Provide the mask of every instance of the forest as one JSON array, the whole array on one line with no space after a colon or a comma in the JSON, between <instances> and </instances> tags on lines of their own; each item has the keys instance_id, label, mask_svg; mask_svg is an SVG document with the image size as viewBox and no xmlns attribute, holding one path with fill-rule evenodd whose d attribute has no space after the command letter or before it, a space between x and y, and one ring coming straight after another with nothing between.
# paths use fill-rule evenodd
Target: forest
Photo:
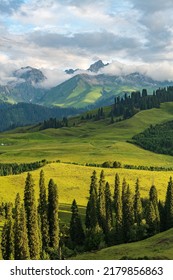
<instances>
[{"instance_id":1,"label":"forest","mask_svg":"<svg viewBox=\"0 0 173 280\"><path fill-rule=\"evenodd\" d=\"M95 169L91 176L89 189L88 200L86 208L85 219L81 219L78 209L77 200L74 198L71 205L71 218L69 224L61 224L59 218L59 201L58 188L53 179L49 180L48 186L45 185L45 178L44 171L41 169L39 183L39 197L35 198L35 186L32 174L28 172L25 182L23 200L18 193L14 203L10 202L1 204L0 211L1 219L6 219L2 231L1 248L3 259L8 260L16 259L19 260L25 260L30 259L34 260L41 259L67 259L79 253L97 250L103 248L114 245L132 242L141 240L173 227L173 182L171 176L168 183L164 201L159 200L156 186L152 185L150 189L147 197L141 197L140 192L140 182L137 177L135 184L135 191L133 194L131 189L125 178L120 183L120 178L118 173L115 174L114 186L111 194L110 183L105 180L104 169L98 176Z\"/></svg>"},{"instance_id":2,"label":"forest","mask_svg":"<svg viewBox=\"0 0 173 280\"><path fill-rule=\"evenodd\" d=\"M141 133L136 135L132 137L132 143L134 143L140 146L145 149L158 153L164 154L173 155L173 137L172 139L173 131L173 121L170 121L165 123L154 125L156 126L150 125L150 127Z\"/></svg>"}]
</instances>

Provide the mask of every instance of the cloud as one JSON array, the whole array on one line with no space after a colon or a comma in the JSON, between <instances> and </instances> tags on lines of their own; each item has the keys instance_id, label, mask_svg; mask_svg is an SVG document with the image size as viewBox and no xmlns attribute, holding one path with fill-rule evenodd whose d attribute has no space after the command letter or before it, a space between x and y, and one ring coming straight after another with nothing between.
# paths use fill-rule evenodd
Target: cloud
<instances>
[{"instance_id":1,"label":"cloud","mask_svg":"<svg viewBox=\"0 0 173 280\"><path fill-rule=\"evenodd\" d=\"M0 3L0 13L9 14L13 13L15 9L16 10L20 8L19 7L24 3L24 0L1 0Z\"/></svg>"},{"instance_id":2,"label":"cloud","mask_svg":"<svg viewBox=\"0 0 173 280\"><path fill-rule=\"evenodd\" d=\"M131 73L138 72L145 75L150 77L158 81L164 81L166 80L173 81L173 62L169 62L165 61L161 63L155 63L149 64L151 63L135 64L127 64L117 61L112 61L109 65L105 67L100 70L100 73L104 74L121 76L130 74Z\"/></svg>"}]
</instances>

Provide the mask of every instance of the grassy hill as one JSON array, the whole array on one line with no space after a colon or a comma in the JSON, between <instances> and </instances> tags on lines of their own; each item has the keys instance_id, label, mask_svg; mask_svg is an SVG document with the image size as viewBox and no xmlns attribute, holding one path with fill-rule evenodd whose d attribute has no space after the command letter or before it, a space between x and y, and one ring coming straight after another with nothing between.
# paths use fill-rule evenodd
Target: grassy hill
<instances>
[{"instance_id":1,"label":"grassy hill","mask_svg":"<svg viewBox=\"0 0 173 280\"><path fill-rule=\"evenodd\" d=\"M53 178L59 189L60 213L60 223L65 221L68 223L71 215L70 206L75 197L81 214L84 218L90 182L90 176L95 168L98 176L103 168L86 166L86 163L102 163L105 161L119 161L126 164L153 166L173 167L173 158L168 155L157 154L140 148L128 142L134 135L141 132L152 124L162 123L169 120L173 120L173 103L163 103L160 109L153 109L140 112L127 120L111 124L108 118L98 121L81 121L80 117L73 118L70 122L76 121L77 125L74 127L69 127L58 129L49 129L41 131L32 127L16 129L12 131L5 132L0 134L0 162L31 162L39 160L46 159L54 162L44 166L47 185L50 178ZM106 179L110 184L112 193L113 191L115 173L118 172L122 181L124 176L134 192L136 178L138 177L140 181L141 197L148 197L148 192L153 182L157 187L159 199L164 200L168 181L173 172L165 171L129 170L123 168L117 169L105 168L105 175ZM14 201L17 192L23 195L26 173L17 175L0 177L0 202L5 201ZM129 246L129 254L133 248L136 248L136 243L120 246L121 254L115 256L110 254L110 258L120 258L126 255L125 246ZM40 170L31 171L35 182L36 194L38 198L38 183ZM168 249L168 254L164 253L160 253L160 257L165 256L172 259ZM140 256L148 255L148 252L141 251ZM140 247L147 246L145 239ZM162 249L162 241L159 245ZM105 258L92 254L99 258ZM59 163L55 162L58 160L62 161ZM129 257L133 257L134 252ZM108 251L99 251L103 253ZM116 246L116 253L118 247Z\"/></svg>"},{"instance_id":2,"label":"grassy hill","mask_svg":"<svg viewBox=\"0 0 173 280\"><path fill-rule=\"evenodd\" d=\"M140 258L142 259L146 257L149 259L153 259L158 260L156 259L172 260L173 258L173 229L170 229L170 230L163 232L142 241L119 245L103 249L99 251L95 252L82 254L77 256L72 259L75 260L108 260L129 259L136 259Z\"/></svg>"},{"instance_id":3,"label":"grassy hill","mask_svg":"<svg viewBox=\"0 0 173 280\"><path fill-rule=\"evenodd\" d=\"M153 109L145 111L141 111L130 119L119 122L118 123L110 124L110 119L101 120L96 122L90 121L81 121L78 117L78 124L74 127L66 127L59 129L47 129L47 130L31 132L29 127L28 129L17 129L13 131L5 132L0 134L0 153L1 155L0 162L29 162L39 160L44 158L51 161L58 160L65 162L77 162L82 164L89 163L101 163L105 161L119 161L125 164L129 164L151 166L158 166L173 167L173 160L171 156L167 155L159 155L140 148L128 142L134 135L141 132L152 124L162 123L163 121L173 120L173 103L163 103L160 109ZM73 118L73 122L77 120L77 118Z\"/></svg>"}]
</instances>

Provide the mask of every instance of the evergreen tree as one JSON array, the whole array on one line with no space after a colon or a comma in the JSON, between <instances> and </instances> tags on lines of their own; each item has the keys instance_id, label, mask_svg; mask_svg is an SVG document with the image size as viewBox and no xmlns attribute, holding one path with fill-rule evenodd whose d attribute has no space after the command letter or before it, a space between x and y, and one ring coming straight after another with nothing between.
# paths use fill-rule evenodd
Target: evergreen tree
<instances>
[{"instance_id":1,"label":"evergreen tree","mask_svg":"<svg viewBox=\"0 0 173 280\"><path fill-rule=\"evenodd\" d=\"M40 244L39 231L38 220L37 209L35 200L34 189L34 182L31 174L29 173L28 172L27 177L25 182L24 199L24 203L26 214L26 221L28 233L29 244L30 254L30 258L34 260L40 259L40 250L41 252Z\"/></svg>"},{"instance_id":2,"label":"evergreen tree","mask_svg":"<svg viewBox=\"0 0 173 280\"><path fill-rule=\"evenodd\" d=\"M102 231L105 232L106 228L106 209L105 192L105 180L104 171L102 170L100 174L99 186L98 195L98 219L100 227L104 230Z\"/></svg>"},{"instance_id":3,"label":"evergreen tree","mask_svg":"<svg viewBox=\"0 0 173 280\"><path fill-rule=\"evenodd\" d=\"M21 259L20 258L20 252L21 248L20 247L20 234L19 230L20 224L20 212L21 202L19 193L17 193L15 201L14 218L14 258L17 260Z\"/></svg>"},{"instance_id":4,"label":"evergreen tree","mask_svg":"<svg viewBox=\"0 0 173 280\"><path fill-rule=\"evenodd\" d=\"M80 246L84 244L85 236L84 231L82 225L81 219L78 212L78 208L75 198L72 203L71 209L72 213L70 224L70 236L74 246L75 247L79 245Z\"/></svg>"},{"instance_id":5,"label":"evergreen tree","mask_svg":"<svg viewBox=\"0 0 173 280\"><path fill-rule=\"evenodd\" d=\"M141 225L142 219L142 204L140 195L139 186L139 180L137 177L135 189L134 204L134 213L135 221L139 227L140 223Z\"/></svg>"},{"instance_id":6,"label":"evergreen tree","mask_svg":"<svg viewBox=\"0 0 173 280\"><path fill-rule=\"evenodd\" d=\"M85 224L87 229L90 229L95 231L98 227L98 219L97 202L97 180L96 171L94 170L92 175L91 178L90 190L89 192L90 194L86 209L86 213Z\"/></svg>"},{"instance_id":7,"label":"evergreen tree","mask_svg":"<svg viewBox=\"0 0 173 280\"><path fill-rule=\"evenodd\" d=\"M146 217L145 217L147 225L148 225L148 235L151 236L157 233L157 219L155 209L153 204L151 200L149 200L149 201L146 208Z\"/></svg>"},{"instance_id":8,"label":"evergreen tree","mask_svg":"<svg viewBox=\"0 0 173 280\"><path fill-rule=\"evenodd\" d=\"M13 225L12 212L9 212L8 219L5 223L3 227L1 241L1 247L2 255L4 260L10 260L14 259L14 240Z\"/></svg>"},{"instance_id":9,"label":"evergreen tree","mask_svg":"<svg viewBox=\"0 0 173 280\"><path fill-rule=\"evenodd\" d=\"M114 200L115 216L115 225L116 239L116 243L121 243L122 241L122 203L120 191L120 179L118 173L116 173L115 178L114 196Z\"/></svg>"},{"instance_id":10,"label":"evergreen tree","mask_svg":"<svg viewBox=\"0 0 173 280\"><path fill-rule=\"evenodd\" d=\"M57 186L54 182L53 179L50 179L48 186L48 213L49 229L50 247L54 247L53 248L58 250L59 246L59 225L58 210L59 206L58 199L58 191Z\"/></svg>"},{"instance_id":11,"label":"evergreen tree","mask_svg":"<svg viewBox=\"0 0 173 280\"><path fill-rule=\"evenodd\" d=\"M24 206L23 204L21 205L20 214L19 231L19 235L20 237L19 242L20 246L19 250L20 249L19 259L22 260L26 260L30 259L29 245L28 241L28 237L26 223L26 215Z\"/></svg>"},{"instance_id":12,"label":"evergreen tree","mask_svg":"<svg viewBox=\"0 0 173 280\"><path fill-rule=\"evenodd\" d=\"M156 232L159 232L160 230L160 218L158 206L158 201L157 190L155 186L153 184L150 189L149 196L149 198L152 203L154 207L156 219L155 223L156 227Z\"/></svg>"},{"instance_id":13,"label":"evergreen tree","mask_svg":"<svg viewBox=\"0 0 173 280\"><path fill-rule=\"evenodd\" d=\"M110 186L108 182L107 181L105 188L105 200L106 216L106 237L107 237L109 233L113 226L113 221L112 206L112 202L111 195Z\"/></svg>"},{"instance_id":14,"label":"evergreen tree","mask_svg":"<svg viewBox=\"0 0 173 280\"><path fill-rule=\"evenodd\" d=\"M131 193L129 185L128 184L127 189L123 196L123 229L124 241L127 242L131 241L132 237L132 228L134 224L134 203L132 193Z\"/></svg>"},{"instance_id":15,"label":"evergreen tree","mask_svg":"<svg viewBox=\"0 0 173 280\"><path fill-rule=\"evenodd\" d=\"M46 191L44 175L44 171L42 169L40 172L39 189L39 201L38 210L40 217L40 222L42 241L42 249L45 250L48 248L49 244L49 236L48 221L47 202Z\"/></svg>"},{"instance_id":16,"label":"evergreen tree","mask_svg":"<svg viewBox=\"0 0 173 280\"><path fill-rule=\"evenodd\" d=\"M170 177L170 181L169 179L166 195L165 204L165 215L166 225L166 229L168 229L172 227L173 227L173 184L172 177Z\"/></svg>"}]
</instances>

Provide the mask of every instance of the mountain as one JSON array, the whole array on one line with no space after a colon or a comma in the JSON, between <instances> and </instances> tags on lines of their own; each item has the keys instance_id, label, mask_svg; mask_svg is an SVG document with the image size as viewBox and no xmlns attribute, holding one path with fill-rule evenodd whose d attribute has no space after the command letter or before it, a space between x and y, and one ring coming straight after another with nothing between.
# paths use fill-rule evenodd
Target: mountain
<instances>
[{"instance_id":1,"label":"mountain","mask_svg":"<svg viewBox=\"0 0 173 280\"><path fill-rule=\"evenodd\" d=\"M20 103L12 105L12 104L7 103L4 103L0 104L0 131L2 131L19 126L29 125L34 124L41 122L50 118L54 118L61 119L64 117L72 116L77 114L79 112L75 109L71 108L63 108L55 107L49 108L39 105L28 103Z\"/></svg>"},{"instance_id":2,"label":"mountain","mask_svg":"<svg viewBox=\"0 0 173 280\"><path fill-rule=\"evenodd\" d=\"M14 80L9 82L8 82L6 86L0 86L0 100L6 102L15 103L22 102L26 102L39 103L40 98L45 94L45 89L44 89L40 87L40 83L44 81L46 78L40 70L29 66L27 66L13 72L13 74Z\"/></svg>"},{"instance_id":3,"label":"mountain","mask_svg":"<svg viewBox=\"0 0 173 280\"><path fill-rule=\"evenodd\" d=\"M141 90L145 87L151 94L154 89L172 84L168 82L163 83L156 81L149 77L136 72L131 74L119 76L110 75L102 74L97 75L81 74L76 75L66 81L55 87L46 92L41 100L41 104L48 106L53 105L57 105L63 107L73 107L78 108L93 107L97 107L106 105L110 105L114 101L114 97L118 95L124 95L124 93L131 93L132 91Z\"/></svg>"},{"instance_id":4,"label":"mountain","mask_svg":"<svg viewBox=\"0 0 173 280\"><path fill-rule=\"evenodd\" d=\"M109 63L105 64L101 61L103 60L98 60L98 61L90 65L90 66L87 70L91 72L97 73L100 69L105 67L105 66L109 65Z\"/></svg>"},{"instance_id":5,"label":"mountain","mask_svg":"<svg viewBox=\"0 0 173 280\"><path fill-rule=\"evenodd\" d=\"M90 67L81 74L77 74L77 69L69 69L64 71L68 74L73 74L74 76L60 84L49 89L45 89L41 85L46 79L41 70L27 66L13 72L13 81L9 82L4 86L0 86L0 102L8 102L14 104L19 102L40 104L46 106L58 106L62 107L89 108L98 107L106 105L110 105L114 101L114 97L118 95L122 96L125 93L131 93L132 91L141 90L145 87L151 95L153 90L162 87L168 86L173 84L167 81L161 82L154 80L146 75L137 72L126 75L100 74L99 70L108 66L108 63L104 64L101 59L90 65Z\"/></svg>"}]
</instances>

